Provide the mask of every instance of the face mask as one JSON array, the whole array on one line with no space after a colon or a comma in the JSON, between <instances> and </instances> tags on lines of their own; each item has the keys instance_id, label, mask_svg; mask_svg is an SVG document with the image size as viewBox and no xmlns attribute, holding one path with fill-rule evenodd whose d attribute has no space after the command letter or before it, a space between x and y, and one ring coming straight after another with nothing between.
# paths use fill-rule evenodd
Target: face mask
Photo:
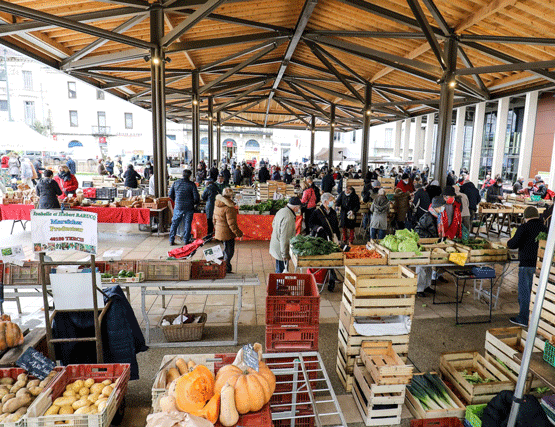
<instances>
[{"instance_id":1,"label":"face mask","mask_svg":"<svg viewBox=\"0 0 555 427\"><path fill-rule=\"evenodd\" d=\"M403 180L404 183L407 184L409 183L409 180Z\"/></svg>"},{"instance_id":2,"label":"face mask","mask_svg":"<svg viewBox=\"0 0 555 427\"><path fill-rule=\"evenodd\" d=\"M345 192L346 196L350 196L351 194L351 192L346 192L346 194Z\"/></svg>"},{"instance_id":3,"label":"face mask","mask_svg":"<svg viewBox=\"0 0 555 427\"><path fill-rule=\"evenodd\" d=\"M446 203L449 204L453 204L455 200L455 197L449 197L446 199Z\"/></svg>"},{"instance_id":4,"label":"face mask","mask_svg":"<svg viewBox=\"0 0 555 427\"><path fill-rule=\"evenodd\" d=\"M329 208L333 208L334 204L333 200L332 202L331 200L328 205Z\"/></svg>"}]
</instances>

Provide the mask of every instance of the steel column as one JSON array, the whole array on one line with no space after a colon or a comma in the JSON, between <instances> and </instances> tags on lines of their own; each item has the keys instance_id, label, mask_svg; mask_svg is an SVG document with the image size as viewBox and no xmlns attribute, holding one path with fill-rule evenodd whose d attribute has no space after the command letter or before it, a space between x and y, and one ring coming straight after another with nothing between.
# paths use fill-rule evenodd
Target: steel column
<instances>
[{"instance_id":1,"label":"steel column","mask_svg":"<svg viewBox=\"0 0 555 427\"><path fill-rule=\"evenodd\" d=\"M449 155L449 147L452 119L454 94L456 86L454 72L456 70L457 50L457 42L453 37L445 39L445 50L446 68L443 81L441 85L441 91L439 109L439 117L433 177L439 181L441 187L445 187L447 178Z\"/></svg>"},{"instance_id":2,"label":"steel column","mask_svg":"<svg viewBox=\"0 0 555 427\"><path fill-rule=\"evenodd\" d=\"M160 41L164 33L164 15L162 7L158 5L153 5L150 14L150 28L151 42L158 47L151 49L151 70L152 90L151 94L152 106L153 136L153 145L155 192L155 197L163 197L168 194L167 181L166 154L166 122L165 99L165 68L164 55L160 45Z\"/></svg>"},{"instance_id":3,"label":"steel column","mask_svg":"<svg viewBox=\"0 0 555 427\"><path fill-rule=\"evenodd\" d=\"M213 145L214 139L213 124L214 120L213 113L213 98L209 96L208 101L208 160L209 158L208 168L211 168L214 158L214 149Z\"/></svg>"},{"instance_id":4,"label":"steel column","mask_svg":"<svg viewBox=\"0 0 555 427\"><path fill-rule=\"evenodd\" d=\"M193 165L192 170L195 177L198 164L200 161L199 155L200 153L200 112L199 105L200 101L199 96L199 74L198 70L193 70L192 77L192 143L193 161Z\"/></svg>"},{"instance_id":5,"label":"steel column","mask_svg":"<svg viewBox=\"0 0 555 427\"><path fill-rule=\"evenodd\" d=\"M310 164L312 165L314 164L315 146L315 141L316 121L316 117L313 115L311 118L311 133L310 154Z\"/></svg>"},{"instance_id":6,"label":"steel column","mask_svg":"<svg viewBox=\"0 0 555 427\"><path fill-rule=\"evenodd\" d=\"M372 87L368 82L365 86L365 103L363 111L364 118L363 119L362 149L361 152L361 163L362 177L364 178L368 170L369 141L370 135L371 111L371 105Z\"/></svg>"},{"instance_id":7,"label":"steel column","mask_svg":"<svg viewBox=\"0 0 555 427\"><path fill-rule=\"evenodd\" d=\"M479 173L481 164L481 151L483 139L486 104L484 101L480 103L476 104L473 127L473 134L471 155L470 168L469 166L470 179L473 183L478 184Z\"/></svg>"},{"instance_id":8,"label":"steel column","mask_svg":"<svg viewBox=\"0 0 555 427\"><path fill-rule=\"evenodd\" d=\"M521 144L518 168L518 175L526 180L530 177L530 172L531 160L537 113L538 99L539 91L526 93L526 98L524 112L524 120L522 132L522 140Z\"/></svg>"},{"instance_id":9,"label":"steel column","mask_svg":"<svg viewBox=\"0 0 555 427\"><path fill-rule=\"evenodd\" d=\"M334 152L334 138L335 116L335 104L331 104L330 107L330 120L329 143L329 153L328 164L329 168L333 168Z\"/></svg>"},{"instance_id":10,"label":"steel column","mask_svg":"<svg viewBox=\"0 0 555 427\"><path fill-rule=\"evenodd\" d=\"M217 120L216 141L216 154L218 166L218 168L221 162L221 147L222 149L221 142L221 112L217 112Z\"/></svg>"}]
</instances>

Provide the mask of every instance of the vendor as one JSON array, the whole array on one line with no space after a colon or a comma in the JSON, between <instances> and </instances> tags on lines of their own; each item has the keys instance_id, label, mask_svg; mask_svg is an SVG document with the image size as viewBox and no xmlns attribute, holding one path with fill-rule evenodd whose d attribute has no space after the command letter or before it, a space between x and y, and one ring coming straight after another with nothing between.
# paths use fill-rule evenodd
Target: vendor
<instances>
[{"instance_id":1,"label":"vendor","mask_svg":"<svg viewBox=\"0 0 555 427\"><path fill-rule=\"evenodd\" d=\"M487 190L486 197L486 201L489 203L498 203L503 200L502 189L503 182L502 178L497 178L495 182L495 184L491 185Z\"/></svg>"},{"instance_id":2,"label":"vendor","mask_svg":"<svg viewBox=\"0 0 555 427\"><path fill-rule=\"evenodd\" d=\"M138 182L142 179L140 175L135 171L133 165L129 163L127 169L123 175L124 181L125 188L126 187L135 189L138 188Z\"/></svg>"},{"instance_id":3,"label":"vendor","mask_svg":"<svg viewBox=\"0 0 555 427\"><path fill-rule=\"evenodd\" d=\"M514 235L507 243L508 249L519 249L519 263L518 299L520 310L518 315L509 319L511 323L524 327L528 326L530 298L538 253L539 244L536 238L541 232L546 233L548 231L539 216L538 210L534 206L529 206L524 210L523 217L523 223L519 226Z\"/></svg>"},{"instance_id":4,"label":"vendor","mask_svg":"<svg viewBox=\"0 0 555 427\"><path fill-rule=\"evenodd\" d=\"M297 197L292 197L286 206L277 212L272 223L272 232L269 249L270 255L276 260L275 273L280 274L286 272L287 268L286 262L291 258L289 254L290 248L290 240L296 235L296 216L301 212L301 200Z\"/></svg>"},{"instance_id":5,"label":"vendor","mask_svg":"<svg viewBox=\"0 0 555 427\"><path fill-rule=\"evenodd\" d=\"M60 188L63 193L60 198L68 197L70 194L74 194L78 187L78 182L75 176L71 174L69 168L65 165L61 165L59 168L59 173L54 179Z\"/></svg>"},{"instance_id":6,"label":"vendor","mask_svg":"<svg viewBox=\"0 0 555 427\"><path fill-rule=\"evenodd\" d=\"M62 196L62 191L59 186L57 182L53 180L53 172L50 170L45 170L43 174L43 178L38 181L35 189L36 193L39 198L38 209L60 209L60 204L57 196Z\"/></svg>"}]
</instances>

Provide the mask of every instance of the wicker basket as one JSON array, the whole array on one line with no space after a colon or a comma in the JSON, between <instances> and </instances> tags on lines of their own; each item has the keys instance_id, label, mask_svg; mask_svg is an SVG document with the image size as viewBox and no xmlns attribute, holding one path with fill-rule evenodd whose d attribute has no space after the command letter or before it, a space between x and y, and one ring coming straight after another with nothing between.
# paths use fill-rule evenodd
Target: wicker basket
<instances>
[{"instance_id":1,"label":"wicker basket","mask_svg":"<svg viewBox=\"0 0 555 427\"><path fill-rule=\"evenodd\" d=\"M203 330L207 320L207 313L192 313L193 316L200 316L200 322L196 322L178 325L171 325L172 322L179 316L183 314L188 314L187 307L184 305L180 313L175 315L167 315L162 317L161 322L166 320L171 324L167 326L161 325L166 341L171 342L177 342L196 341L201 340L203 334Z\"/></svg>"}]
</instances>

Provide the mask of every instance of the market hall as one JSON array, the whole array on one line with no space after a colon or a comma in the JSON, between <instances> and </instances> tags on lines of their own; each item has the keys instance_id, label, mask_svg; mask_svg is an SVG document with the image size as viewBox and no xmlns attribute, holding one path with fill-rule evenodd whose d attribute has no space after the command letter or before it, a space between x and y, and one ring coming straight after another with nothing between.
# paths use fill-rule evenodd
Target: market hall
<instances>
[{"instance_id":1,"label":"market hall","mask_svg":"<svg viewBox=\"0 0 555 427\"><path fill-rule=\"evenodd\" d=\"M553 77L551 5L533 1L331 1L119 0L59 2L51 1L0 1L0 44L152 112L152 193L137 193L131 179L118 187L115 177L95 180L81 191L69 188L71 169L60 168L61 210L50 213L57 217L81 215L80 210L92 212L103 225L78 243L60 244L37 231L46 217L32 207L41 196L29 188L22 163L12 190L6 189L2 213L3 247L23 245L24 255L3 251L3 288L16 299L11 320L4 318L6 345L22 351L20 342L35 331L23 324L21 304L40 294L47 343L42 352L65 363L51 374L6 370L6 419L20 423L110 424L117 415L128 423L135 406L152 412L149 425L202 425L219 422L223 425L329 425L388 425L416 423L411 418L457 418L475 426L495 422L493 400L509 414L513 392L518 397L532 389L550 395L553 327L550 266L555 239L542 228L550 224L550 189L555 186L550 109ZM255 182L263 163L242 167L231 191L207 197L215 210L181 197L196 181L203 194L212 183L198 179L216 162L215 184L228 161L221 139L222 129L230 126L308 130L311 142L305 166L274 161L271 180ZM70 339L72 316L64 313L62 300L56 301L56 313L51 313L49 291L68 289L68 279L88 267L91 289L106 288L100 298L88 298L92 329L98 361L107 362L100 375L58 340ZM171 181L166 166L166 120L192 124L192 168ZM369 146L373 127L395 122L394 160L370 157ZM335 145L338 135L362 128L360 157L350 169ZM225 263L203 250L215 244L204 237L204 221L211 218ZM329 137L326 164L316 165L315 140L324 131ZM419 191L429 195L418 222L409 212ZM255 223L269 241L238 241ZM131 362L115 344L126 333L133 344ZM480 186L479 202L472 205L463 188L469 182ZM377 221L378 198L388 210L384 225ZM157 229L157 236L140 233L126 222ZM201 150L201 127L207 134L207 168ZM172 221L182 245L164 235ZM548 420L550 399L541 397L543 418ZM371 229L386 230L387 237L370 239ZM219 326L212 331L209 324L231 327L231 341ZM453 327L461 322L484 320L491 323ZM295 179L283 186L280 169ZM514 423L520 399L516 399L509 424ZM446 339L430 343L430 331ZM104 255L99 261L80 252ZM421 392L432 387L441 397ZM6 165L20 160L6 154ZM128 322L118 335L118 320ZM367 201L354 201L366 191ZM50 316L59 318L51 329ZM144 419L127 425L146 425ZM30 225L20 231L14 224ZM423 238L424 229L435 235Z\"/></svg>"}]
</instances>

